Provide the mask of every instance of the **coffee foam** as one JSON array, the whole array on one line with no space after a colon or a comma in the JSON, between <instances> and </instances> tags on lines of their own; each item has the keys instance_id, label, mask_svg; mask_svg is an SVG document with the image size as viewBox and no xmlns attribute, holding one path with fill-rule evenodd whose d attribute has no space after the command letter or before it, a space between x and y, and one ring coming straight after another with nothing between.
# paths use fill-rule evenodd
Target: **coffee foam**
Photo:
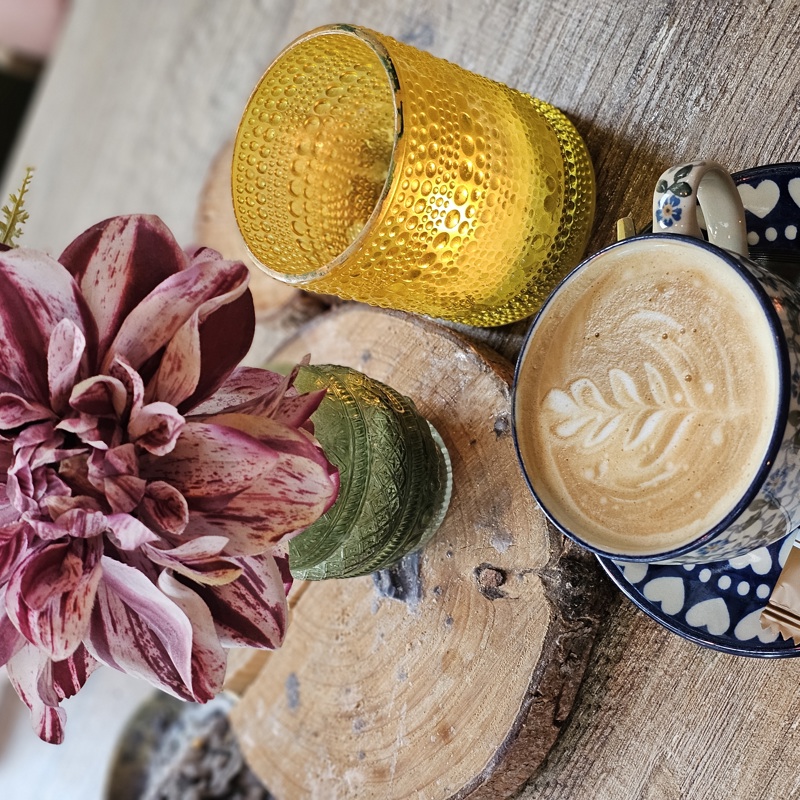
<instances>
[{"instance_id":1,"label":"coffee foam","mask_svg":"<svg viewBox=\"0 0 800 800\"><path fill-rule=\"evenodd\" d=\"M570 277L543 312L522 356L515 398L515 422L522 461L542 503L560 524L588 543L614 554L644 556L667 552L692 541L721 521L743 497L760 467L770 443L779 400L779 372L771 328L752 289L729 265L707 250L664 235L664 241L628 242L591 261Z\"/></svg>"}]
</instances>

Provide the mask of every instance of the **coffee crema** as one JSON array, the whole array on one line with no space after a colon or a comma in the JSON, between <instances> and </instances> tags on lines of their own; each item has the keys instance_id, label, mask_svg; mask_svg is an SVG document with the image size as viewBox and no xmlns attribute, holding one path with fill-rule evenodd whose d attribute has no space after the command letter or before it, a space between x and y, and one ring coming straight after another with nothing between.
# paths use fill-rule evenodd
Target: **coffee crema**
<instances>
[{"instance_id":1,"label":"coffee crema","mask_svg":"<svg viewBox=\"0 0 800 800\"><path fill-rule=\"evenodd\" d=\"M525 469L543 506L560 525L593 547L616 555L656 556L686 545L716 526L742 500L763 463L774 431L779 403L779 365L770 324L753 289L735 270L710 251L664 235L664 241L627 242L590 261L570 277L544 309L522 355L517 379L515 414L517 442Z\"/></svg>"}]
</instances>

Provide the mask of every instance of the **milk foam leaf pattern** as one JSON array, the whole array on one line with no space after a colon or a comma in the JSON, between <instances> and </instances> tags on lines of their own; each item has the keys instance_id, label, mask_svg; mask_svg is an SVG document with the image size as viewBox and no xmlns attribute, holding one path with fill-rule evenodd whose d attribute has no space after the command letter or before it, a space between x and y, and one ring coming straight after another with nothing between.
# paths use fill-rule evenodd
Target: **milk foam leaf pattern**
<instances>
[{"instance_id":1,"label":"milk foam leaf pattern","mask_svg":"<svg viewBox=\"0 0 800 800\"><path fill-rule=\"evenodd\" d=\"M672 436L681 436L685 429L684 422L697 411L689 402L676 402L670 395L665 378L654 365L646 361L644 365L649 393L643 397L631 375L622 369L613 368L608 372L611 397L608 401L595 382L586 378L579 378L569 385L568 390L553 389L546 395L544 407L553 415L552 431L563 440L572 440L586 450L607 446L608 441L615 433L622 437L622 449L626 451L642 450L643 455L649 442L669 431Z\"/></svg>"}]
</instances>

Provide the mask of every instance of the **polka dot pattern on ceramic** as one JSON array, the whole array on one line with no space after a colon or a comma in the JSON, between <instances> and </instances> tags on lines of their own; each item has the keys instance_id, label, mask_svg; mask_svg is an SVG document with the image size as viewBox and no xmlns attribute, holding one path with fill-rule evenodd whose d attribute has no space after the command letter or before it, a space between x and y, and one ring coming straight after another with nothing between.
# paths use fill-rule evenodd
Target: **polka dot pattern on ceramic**
<instances>
[{"instance_id":1,"label":"polka dot pattern on ceramic","mask_svg":"<svg viewBox=\"0 0 800 800\"><path fill-rule=\"evenodd\" d=\"M748 232L748 242L751 247L771 247L787 249L794 248L800 222L800 170L796 164L778 164L737 173L737 185L745 209Z\"/></svg>"},{"instance_id":2,"label":"polka dot pattern on ceramic","mask_svg":"<svg viewBox=\"0 0 800 800\"><path fill-rule=\"evenodd\" d=\"M754 656L800 656L799 648L770 631L762 629L759 620L774 585L787 558L794 537L790 535L786 539L735 559L706 564L680 565L631 563L600 558L601 563L612 578L636 605L671 630L695 642L730 653Z\"/></svg>"}]
</instances>

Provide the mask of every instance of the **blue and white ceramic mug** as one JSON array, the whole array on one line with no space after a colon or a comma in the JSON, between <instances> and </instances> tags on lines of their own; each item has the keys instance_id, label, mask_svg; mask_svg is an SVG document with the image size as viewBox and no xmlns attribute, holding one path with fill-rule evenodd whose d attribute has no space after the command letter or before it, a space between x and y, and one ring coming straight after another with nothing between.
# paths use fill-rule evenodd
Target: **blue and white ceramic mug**
<instances>
[{"instance_id":1,"label":"blue and white ceramic mug","mask_svg":"<svg viewBox=\"0 0 800 800\"><path fill-rule=\"evenodd\" d=\"M718 163L699 161L670 168L658 181L653 200L653 233L620 241L586 259L557 287L534 320L517 363L513 402L514 437L520 462L533 494L550 520L565 534L598 554L633 561L707 562L736 557L786 536L800 521L800 293L785 281L748 260L744 210L732 178ZM704 241L696 217L700 201L710 241Z\"/></svg>"}]
</instances>

